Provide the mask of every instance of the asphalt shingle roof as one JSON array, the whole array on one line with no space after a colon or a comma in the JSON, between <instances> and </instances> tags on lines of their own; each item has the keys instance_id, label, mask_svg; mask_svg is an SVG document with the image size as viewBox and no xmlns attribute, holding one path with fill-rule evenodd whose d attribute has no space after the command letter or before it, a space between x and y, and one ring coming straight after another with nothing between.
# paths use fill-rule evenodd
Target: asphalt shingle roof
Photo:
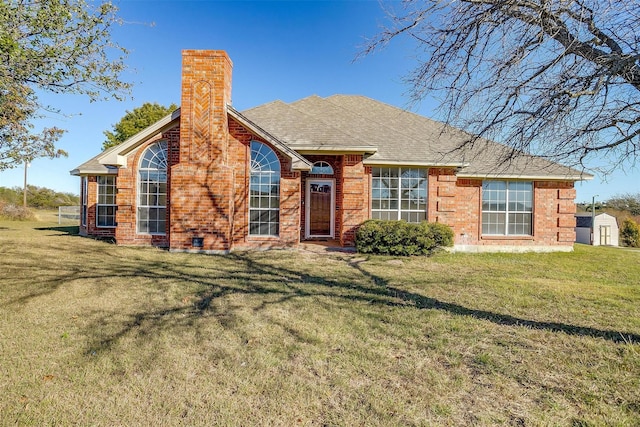
<instances>
[{"instance_id":1,"label":"asphalt shingle roof","mask_svg":"<svg viewBox=\"0 0 640 427\"><path fill-rule=\"evenodd\" d=\"M359 152L365 154L365 163L372 165L398 165L449 166L458 168L458 176L465 177L543 179L564 179L575 180L592 178L588 174L538 157L522 154L515 156L509 148L496 142L478 138L472 145L461 146L472 136L463 131L419 115L363 96L345 95L335 95L324 98L315 95L290 103L275 101L233 115L238 119L247 119L267 133L270 139L304 154L315 152ZM112 150L107 150L72 171L73 174L111 172L99 161ZM175 120L180 115L178 110L170 119Z\"/></svg>"}]
</instances>

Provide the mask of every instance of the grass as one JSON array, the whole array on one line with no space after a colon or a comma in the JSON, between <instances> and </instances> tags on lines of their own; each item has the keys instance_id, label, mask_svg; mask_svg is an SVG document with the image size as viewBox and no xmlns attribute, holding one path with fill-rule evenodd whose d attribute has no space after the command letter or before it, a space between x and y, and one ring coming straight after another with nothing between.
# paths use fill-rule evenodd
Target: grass
<instances>
[{"instance_id":1,"label":"grass","mask_svg":"<svg viewBox=\"0 0 640 427\"><path fill-rule=\"evenodd\" d=\"M127 248L76 236L77 228L42 222L0 222L0 423L7 425L500 425L632 426L640 424L640 251L577 246L574 253L538 254L441 254L428 258L365 257L352 254L323 254L300 251L272 251L215 256L170 253L152 248Z\"/></svg>"}]
</instances>

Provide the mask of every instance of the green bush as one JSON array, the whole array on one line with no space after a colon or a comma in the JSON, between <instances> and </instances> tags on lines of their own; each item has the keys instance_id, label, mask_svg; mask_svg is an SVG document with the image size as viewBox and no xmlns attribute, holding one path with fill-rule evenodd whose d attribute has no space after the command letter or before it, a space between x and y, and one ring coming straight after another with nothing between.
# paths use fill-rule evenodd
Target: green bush
<instances>
[{"instance_id":1,"label":"green bush","mask_svg":"<svg viewBox=\"0 0 640 427\"><path fill-rule=\"evenodd\" d=\"M620 231L620 235L622 242L624 246L633 247L640 247L640 226L636 222L631 219L625 219L623 223Z\"/></svg>"},{"instance_id":2,"label":"green bush","mask_svg":"<svg viewBox=\"0 0 640 427\"><path fill-rule=\"evenodd\" d=\"M358 252L363 253L406 256L415 255L427 255L439 248L453 245L453 232L450 227L440 223L430 223L426 222L416 223L408 223L404 221L380 220L368 220L363 223L356 232L356 248Z\"/></svg>"}]
</instances>

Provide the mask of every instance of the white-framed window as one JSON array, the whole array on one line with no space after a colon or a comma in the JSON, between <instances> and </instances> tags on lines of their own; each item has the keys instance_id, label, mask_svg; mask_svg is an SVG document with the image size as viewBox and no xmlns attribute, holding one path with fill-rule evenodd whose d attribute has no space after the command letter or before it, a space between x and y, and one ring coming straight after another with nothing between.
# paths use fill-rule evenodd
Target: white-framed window
<instances>
[{"instance_id":1,"label":"white-framed window","mask_svg":"<svg viewBox=\"0 0 640 427\"><path fill-rule=\"evenodd\" d=\"M275 152L266 144L256 141L251 141L251 148L249 226L249 234L255 236L277 236L279 232L280 174L280 162Z\"/></svg>"},{"instance_id":2,"label":"white-framed window","mask_svg":"<svg viewBox=\"0 0 640 427\"><path fill-rule=\"evenodd\" d=\"M333 175L334 171L331 165L328 163L324 161L319 161L314 163L310 173L311 174Z\"/></svg>"},{"instance_id":3,"label":"white-framed window","mask_svg":"<svg viewBox=\"0 0 640 427\"><path fill-rule=\"evenodd\" d=\"M533 183L526 181L484 181L482 187L482 235L532 235L533 195Z\"/></svg>"},{"instance_id":4,"label":"white-framed window","mask_svg":"<svg viewBox=\"0 0 640 427\"><path fill-rule=\"evenodd\" d=\"M137 231L141 233L162 235L166 233L167 177L168 162L167 145L166 141L160 141L148 147L141 158L138 175L138 196L137 219Z\"/></svg>"},{"instance_id":5,"label":"white-framed window","mask_svg":"<svg viewBox=\"0 0 640 427\"><path fill-rule=\"evenodd\" d=\"M427 169L421 168L373 167L372 172L372 218L387 220L405 220L409 222L419 222L427 219Z\"/></svg>"},{"instance_id":6,"label":"white-framed window","mask_svg":"<svg viewBox=\"0 0 640 427\"><path fill-rule=\"evenodd\" d=\"M97 198L96 223L97 227L105 227L107 228L116 226L116 211L117 207L116 202L116 176L97 176Z\"/></svg>"},{"instance_id":7,"label":"white-framed window","mask_svg":"<svg viewBox=\"0 0 640 427\"><path fill-rule=\"evenodd\" d=\"M81 193L82 191L81 200L82 200L81 205L81 225L86 227L87 223L88 203L88 176L81 176Z\"/></svg>"}]
</instances>

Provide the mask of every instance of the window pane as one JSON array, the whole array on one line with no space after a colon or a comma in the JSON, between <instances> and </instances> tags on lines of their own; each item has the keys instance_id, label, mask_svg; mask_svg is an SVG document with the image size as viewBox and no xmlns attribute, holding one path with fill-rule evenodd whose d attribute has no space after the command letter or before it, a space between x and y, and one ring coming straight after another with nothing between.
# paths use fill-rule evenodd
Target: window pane
<instances>
[{"instance_id":1,"label":"window pane","mask_svg":"<svg viewBox=\"0 0 640 427\"><path fill-rule=\"evenodd\" d=\"M518 235L531 235L531 214L527 213L515 213L513 214L509 214L509 234Z\"/></svg>"},{"instance_id":2,"label":"window pane","mask_svg":"<svg viewBox=\"0 0 640 427\"><path fill-rule=\"evenodd\" d=\"M505 234L505 220L506 216L502 213L482 213L482 234Z\"/></svg>"},{"instance_id":3,"label":"window pane","mask_svg":"<svg viewBox=\"0 0 640 427\"><path fill-rule=\"evenodd\" d=\"M396 220L400 218L416 223L426 217L427 179L427 170L418 168L372 168L372 218Z\"/></svg>"}]
</instances>

